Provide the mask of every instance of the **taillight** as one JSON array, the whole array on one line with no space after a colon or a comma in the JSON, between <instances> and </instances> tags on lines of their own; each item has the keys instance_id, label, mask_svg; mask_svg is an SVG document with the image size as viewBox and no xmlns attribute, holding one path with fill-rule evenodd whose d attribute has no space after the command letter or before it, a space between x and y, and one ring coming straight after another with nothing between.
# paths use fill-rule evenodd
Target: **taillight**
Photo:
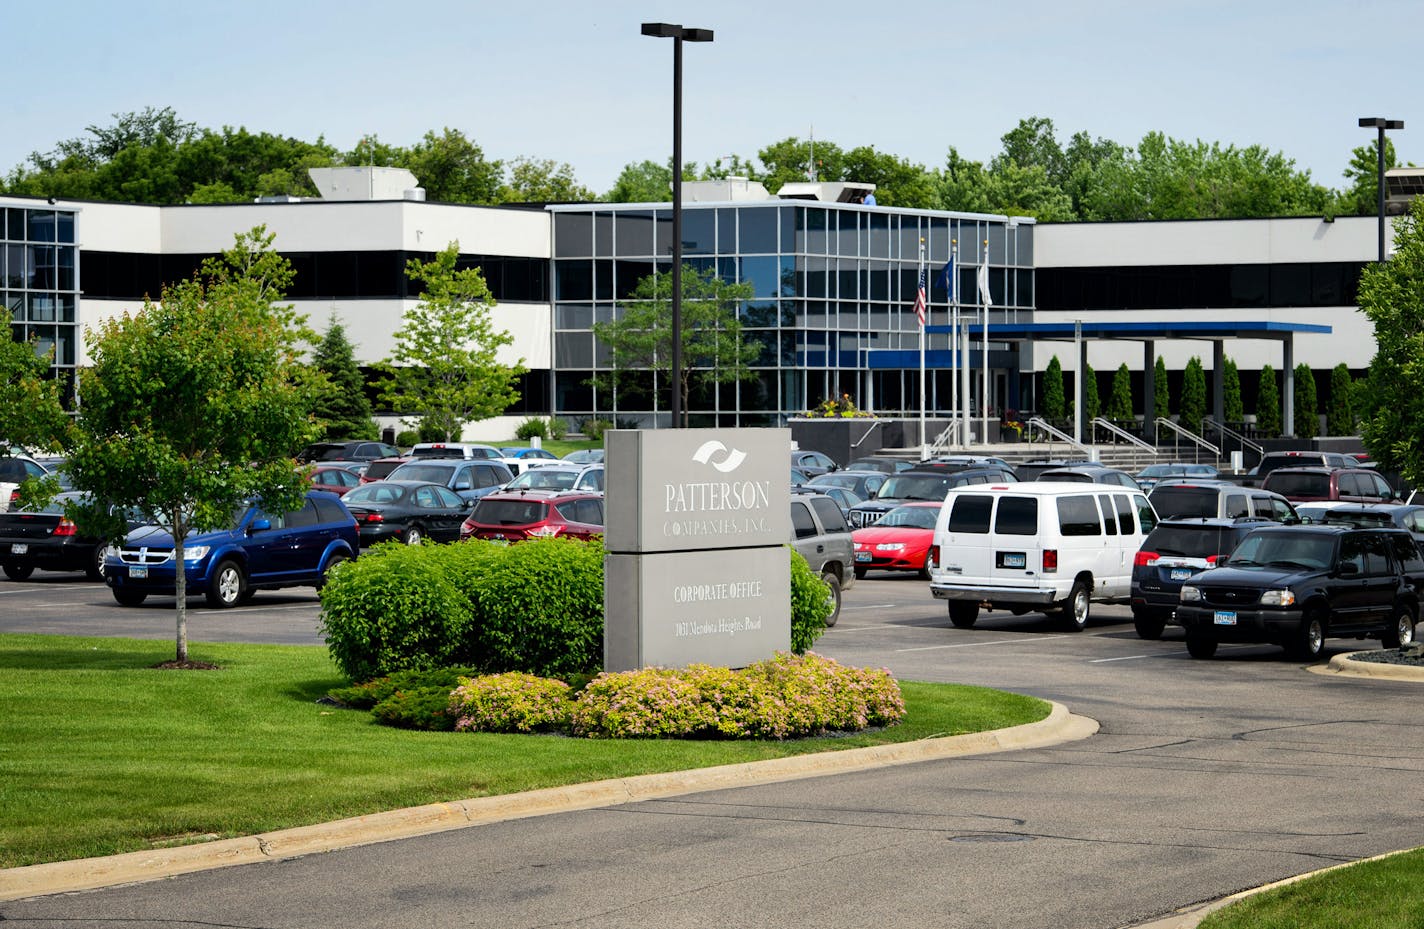
<instances>
[{"instance_id":1,"label":"taillight","mask_svg":"<svg viewBox=\"0 0 1424 929\"><path fill-rule=\"evenodd\" d=\"M1134 565L1137 567L1148 567L1155 566L1160 558L1158 553L1145 550L1140 550L1135 554Z\"/></svg>"},{"instance_id":2,"label":"taillight","mask_svg":"<svg viewBox=\"0 0 1424 929\"><path fill-rule=\"evenodd\" d=\"M1044 549L1042 557L1042 568L1043 572L1056 572L1058 567L1058 552L1054 549Z\"/></svg>"},{"instance_id":3,"label":"taillight","mask_svg":"<svg viewBox=\"0 0 1424 929\"><path fill-rule=\"evenodd\" d=\"M76 524L67 518L62 518L56 527L53 532L53 536L72 536L76 535Z\"/></svg>"},{"instance_id":4,"label":"taillight","mask_svg":"<svg viewBox=\"0 0 1424 929\"><path fill-rule=\"evenodd\" d=\"M461 527L461 531L465 533L472 533L478 528L472 517L463 521Z\"/></svg>"},{"instance_id":5,"label":"taillight","mask_svg":"<svg viewBox=\"0 0 1424 929\"><path fill-rule=\"evenodd\" d=\"M1206 560L1209 565L1215 566L1218 562L1219 559L1226 557L1226 556L1218 554L1207 555Z\"/></svg>"},{"instance_id":6,"label":"taillight","mask_svg":"<svg viewBox=\"0 0 1424 929\"><path fill-rule=\"evenodd\" d=\"M926 569L934 568L939 563L940 557L940 553L939 546L932 544L929 548L927 554Z\"/></svg>"},{"instance_id":7,"label":"taillight","mask_svg":"<svg viewBox=\"0 0 1424 929\"><path fill-rule=\"evenodd\" d=\"M364 520L367 524L380 523L384 521L383 515L379 513L369 513L364 515Z\"/></svg>"}]
</instances>

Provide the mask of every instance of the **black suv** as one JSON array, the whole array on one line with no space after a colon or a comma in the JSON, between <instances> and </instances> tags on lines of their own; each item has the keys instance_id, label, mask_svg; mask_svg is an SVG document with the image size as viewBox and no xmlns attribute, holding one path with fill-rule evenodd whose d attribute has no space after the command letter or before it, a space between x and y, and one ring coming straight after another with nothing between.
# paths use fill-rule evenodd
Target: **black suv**
<instances>
[{"instance_id":1,"label":"black suv","mask_svg":"<svg viewBox=\"0 0 1424 929\"><path fill-rule=\"evenodd\" d=\"M1387 649L1412 642L1424 577L1424 562L1410 534L1402 530L1306 525L1258 528L1243 539L1224 564L1183 584L1173 622L1185 628L1187 649L1193 658L1213 657L1219 642L1269 642L1281 645L1295 658L1314 661L1321 655L1326 636L1379 637Z\"/></svg>"},{"instance_id":2,"label":"black suv","mask_svg":"<svg viewBox=\"0 0 1424 929\"><path fill-rule=\"evenodd\" d=\"M848 520L852 529L863 528L874 524L887 512L903 503L915 501L928 501L943 502L950 490L970 484L989 484L1014 482L1018 480L1012 471L996 467L983 467L951 470L917 468L891 476L880 488L875 499L858 504L849 509Z\"/></svg>"},{"instance_id":3,"label":"black suv","mask_svg":"<svg viewBox=\"0 0 1424 929\"><path fill-rule=\"evenodd\" d=\"M1134 560L1131 583L1131 606L1136 630L1141 639L1158 639L1177 606L1181 587L1189 580L1227 558L1241 540L1257 527L1273 525L1271 520L1247 517L1229 519L1213 518L1166 519L1159 521L1145 539Z\"/></svg>"}]
</instances>

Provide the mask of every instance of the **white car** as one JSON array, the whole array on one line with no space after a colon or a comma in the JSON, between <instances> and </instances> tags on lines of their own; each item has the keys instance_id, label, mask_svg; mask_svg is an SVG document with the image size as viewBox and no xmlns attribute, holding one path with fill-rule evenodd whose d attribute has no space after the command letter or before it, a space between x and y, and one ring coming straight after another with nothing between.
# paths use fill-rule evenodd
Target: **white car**
<instances>
[{"instance_id":1,"label":"white car","mask_svg":"<svg viewBox=\"0 0 1424 929\"><path fill-rule=\"evenodd\" d=\"M26 456L12 455L0 458L0 513L8 510L20 484L32 477L45 477L50 473L35 460Z\"/></svg>"}]
</instances>

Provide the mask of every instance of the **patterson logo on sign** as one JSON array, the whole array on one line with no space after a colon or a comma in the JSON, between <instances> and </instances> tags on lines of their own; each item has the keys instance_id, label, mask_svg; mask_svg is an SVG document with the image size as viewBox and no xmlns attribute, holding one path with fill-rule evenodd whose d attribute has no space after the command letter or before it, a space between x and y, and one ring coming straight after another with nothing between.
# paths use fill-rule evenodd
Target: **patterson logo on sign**
<instances>
[{"instance_id":1,"label":"patterson logo on sign","mask_svg":"<svg viewBox=\"0 0 1424 929\"><path fill-rule=\"evenodd\" d=\"M701 445L692 456L692 460L700 464L710 464L721 473L729 473L739 467L746 459L746 454L738 449L729 450L722 442L715 440L710 440ZM724 459L716 462L711 461L712 456L719 452L728 452Z\"/></svg>"}]
</instances>

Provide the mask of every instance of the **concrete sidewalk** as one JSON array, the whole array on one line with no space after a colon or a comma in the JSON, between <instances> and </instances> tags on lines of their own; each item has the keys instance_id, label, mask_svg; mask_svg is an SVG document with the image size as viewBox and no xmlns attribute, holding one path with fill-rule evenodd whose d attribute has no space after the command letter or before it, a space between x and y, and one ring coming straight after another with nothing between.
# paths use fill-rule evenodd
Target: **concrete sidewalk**
<instances>
[{"instance_id":1,"label":"concrete sidewalk","mask_svg":"<svg viewBox=\"0 0 1424 929\"><path fill-rule=\"evenodd\" d=\"M676 772L628 777L508 795L439 803L234 839L105 857L42 864L0 871L0 902L154 880L227 866L283 859L501 821L657 799L715 790L865 770L886 766L1055 745L1089 737L1098 731L1097 721L1072 714L1062 704L1053 703L1048 718L1027 725L980 733Z\"/></svg>"}]
</instances>

